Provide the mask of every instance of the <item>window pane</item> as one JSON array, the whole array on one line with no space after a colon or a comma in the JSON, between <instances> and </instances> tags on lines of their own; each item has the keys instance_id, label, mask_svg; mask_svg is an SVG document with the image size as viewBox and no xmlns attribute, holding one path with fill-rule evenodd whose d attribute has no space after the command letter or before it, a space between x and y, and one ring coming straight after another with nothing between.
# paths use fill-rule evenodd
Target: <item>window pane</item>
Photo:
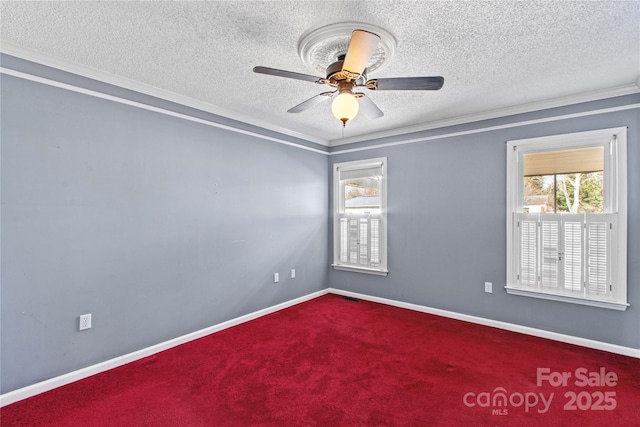
<instances>
[{"instance_id":1,"label":"window pane","mask_svg":"<svg viewBox=\"0 0 640 427\"><path fill-rule=\"evenodd\" d=\"M555 212L580 213L604 213L604 194L603 171L598 172L537 176L523 177L524 190L523 213L551 213Z\"/></svg>"},{"instance_id":2,"label":"window pane","mask_svg":"<svg viewBox=\"0 0 640 427\"><path fill-rule=\"evenodd\" d=\"M554 176L532 176L523 178L524 188L523 213L551 213L556 212Z\"/></svg>"},{"instance_id":3,"label":"window pane","mask_svg":"<svg viewBox=\"0 0 640 427\"><path fill-rule=\"evenodd\" d=\"M381 176L372 176L345 180L340 182L344 189L344 202L345 212L350 213L370 213L375 214L380 213L381 207L380 188L381 180Z\"/></svg>"},{"instance_id":4,"label":"window pane","mask_svg":"<svg viewBox=\"0 0 640 427\"><path fill-rule=\"evenodd\" d=\"M523 155L523 212L538 213L562 212L573 213L604 213L604 150L602 146L577 149L528 153Z\"/></svg>"}]
</instances>

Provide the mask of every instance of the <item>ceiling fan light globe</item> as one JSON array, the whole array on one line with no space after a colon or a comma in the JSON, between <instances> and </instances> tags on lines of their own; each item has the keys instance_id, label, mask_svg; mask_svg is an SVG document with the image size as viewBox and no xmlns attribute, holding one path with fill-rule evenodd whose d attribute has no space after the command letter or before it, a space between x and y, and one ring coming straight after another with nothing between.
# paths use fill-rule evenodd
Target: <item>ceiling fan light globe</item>
<instances>
[{"instance_id":1,"label":"ceiling fan light globe","mask_svg":"<svg viewBox=\"0 0 640 427\"><path fill-rule=\"evenodd\" d=\"M352 120L357 114L359 110L359 105L358 101L355 96L351 93L340 93L334 100L332 104L332 112L335 117L340 120L344 123L349 120Z\"/></svg>"}]
</instances>

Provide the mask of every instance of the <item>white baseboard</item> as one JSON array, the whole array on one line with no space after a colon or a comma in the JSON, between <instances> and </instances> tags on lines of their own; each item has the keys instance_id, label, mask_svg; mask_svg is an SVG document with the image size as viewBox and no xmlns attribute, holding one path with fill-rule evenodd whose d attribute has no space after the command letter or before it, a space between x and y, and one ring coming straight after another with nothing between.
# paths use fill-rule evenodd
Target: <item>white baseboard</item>
<instances>
[{"instance_id":1,"label":"white baseboard","mask_svg":"<svg viewBox=\"0 0 640 427\"><path fill-rule=\"evenodd\" d=\"M488 326L552 340L610 352L636 358L640 358L640 349L632 348L604 342L557 333L540 329L469 315L438 309L405 302L367 295L333 288L329 288L328 293L351 297L417 311Z\"/></svg>"},{"instance_id":2,"label":"white baseboard","mask_svg":"<svg viewBox=\"0 0 640 427\"><path fill-rule=\"evenodd\" d=\"M79 380L152 355L179 345L243 323L303 302L316 298L329 293L357 298L426 313L483 325L572 344L619 354L636 358L640 358L640 349L631 348L617 345L543 330L454 312L378 297L332 288L328 288L245 315L180 337L90 366L19 389L0 395L0 407L4 406Z\"/></svg>"},{"instance_id":3,"label":"white baseboard","mask_svg":"<svg viewBox=\"0 0 640 427\"><path fill-rule=\"evenodd\" d=\"M25 387L0 395L0 407L4 406L79 380L117 367L143 358L185 343L263 316L318 297L327 294L329 290L325 289L292 300L232 319L228 321L163 342L149 347L62 375Z\"/></svg>"}]
</instances>

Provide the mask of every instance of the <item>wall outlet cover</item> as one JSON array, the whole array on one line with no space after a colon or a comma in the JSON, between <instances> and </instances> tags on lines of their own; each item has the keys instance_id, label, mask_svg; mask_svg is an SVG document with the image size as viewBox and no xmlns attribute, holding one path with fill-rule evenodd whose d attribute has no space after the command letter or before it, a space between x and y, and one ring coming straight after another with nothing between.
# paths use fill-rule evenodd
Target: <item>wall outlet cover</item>
<instances>
[{"instance_id":1,"label":"wall outlet cover","mask_svg":"<svg viewBox=\"0 0 640 427\"><path fill-rule=\"evenodd\" d=\"M485 282L485 292L488 293L492 293L492 283L490 282Z\"/></svg>"},{"instance_id":2,"label":"wall outlet cover","mask_svg":"<svg viewBox=\"0 0 640 427\"><path fill-rule=\"evenodd\" d=\"M79 329L80 331L84 330L89 329L92 327L92 322L91 313L87 314L80 315L79 320Z\"/></svg>"}]
</instances>

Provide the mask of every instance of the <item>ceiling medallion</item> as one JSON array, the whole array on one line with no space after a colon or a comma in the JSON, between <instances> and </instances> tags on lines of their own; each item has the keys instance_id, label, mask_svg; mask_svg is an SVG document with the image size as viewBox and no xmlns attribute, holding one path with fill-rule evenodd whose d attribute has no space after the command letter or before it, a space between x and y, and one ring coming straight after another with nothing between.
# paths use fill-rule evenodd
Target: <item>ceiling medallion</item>
<instances>
[{"instance_id":1,"label":"ceiling medallion","mask_svg":"<svg viewBox=\"0 0 640 427\"><path fill-rule=\"evenodd\" d=\"M312 31L302 37L298 45L298 52L304 64L315 73L324 75L328 66L336 62L339 56L346 54L353 30L364 30L376 34L380 37L380 42L371 57L367 66L367 72L371 72L384 66L393 56L396 46L396 40L388 31L373 25L355 22L345 22L327 25Z\"/></svg>"}]
</instances>

